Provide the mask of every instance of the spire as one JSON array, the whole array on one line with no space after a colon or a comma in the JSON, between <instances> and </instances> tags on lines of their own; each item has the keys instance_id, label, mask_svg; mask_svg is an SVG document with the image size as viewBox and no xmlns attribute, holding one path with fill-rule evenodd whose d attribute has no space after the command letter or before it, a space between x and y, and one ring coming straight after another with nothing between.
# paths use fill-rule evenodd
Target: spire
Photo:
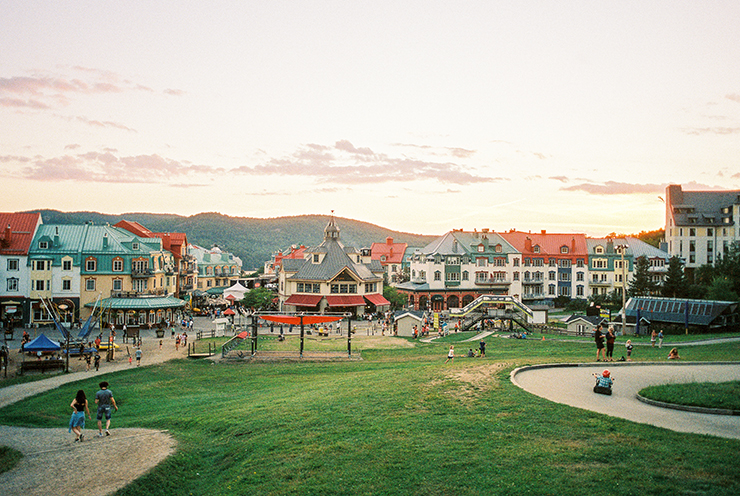
<instances>
[{"instance_id":1,"label":"spire","mask_svg":"<svg viewBox=\"0 0 740 496\"><path fill-rule=\"evenodd\" d=\"M339 240L339 234L340 230L336 225L334 218L334 210L331 211L331 216L330 220L328 224L324 230L325 235L324 237L325 241L331 239Z\"/></svg>"}]
</instances>

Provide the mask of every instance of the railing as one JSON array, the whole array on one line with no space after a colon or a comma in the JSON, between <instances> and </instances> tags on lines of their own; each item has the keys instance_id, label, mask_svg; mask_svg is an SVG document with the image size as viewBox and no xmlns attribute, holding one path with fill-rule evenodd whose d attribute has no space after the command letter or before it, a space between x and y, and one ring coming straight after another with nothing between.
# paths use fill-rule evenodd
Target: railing
<instances>
[{"instance_id":1,"label":"railing","mask_svg":"<svg viewBox=\"0 0 740 496\"><path fill-rule=\"evenodd\" d=\"M144 296L160 296L166 294L165 289L155 289L157 290L139 291L118 291L112 290L110 294L111 298L134 298Z\"/></svg>"},{"instance_id":2,"label":"railing","mask_svg":"<svg viewBox=\"0 0 740 496\"><path fill-rule=\"evenodd\" d=\"M224 358L229 352L237 347L244 339L237 335L232 338L222 345L222 358Z\"/></svg>"},{"instance_id":3,"label":"railing","mask_svg":"<svg viewBox=\"0 0 740 496\"><path fill-rule=\"evenodd\" d=\"M510 281L504 278L476 278L475 280L475 284L483 285L504 284L508 284L511 282Z\"/></svg>"},{"instance_id":4,"label":"railing","mask_svg":"<svg viewBox=\"0 0 740 496\"><path fill-rule=\"evenodd\" d=\"M145 268L147 269L132 269L131 272L132 277L150 277L154 275L152 269L151 269Z\"/></svg>"}]
</instances>

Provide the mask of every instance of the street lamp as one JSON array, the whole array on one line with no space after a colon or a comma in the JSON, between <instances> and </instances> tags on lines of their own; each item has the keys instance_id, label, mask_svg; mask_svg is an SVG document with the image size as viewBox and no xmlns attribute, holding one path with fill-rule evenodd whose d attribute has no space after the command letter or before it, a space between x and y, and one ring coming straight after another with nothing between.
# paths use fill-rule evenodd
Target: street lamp
<instances>
[{"instance_id":1,"label":"street lamp","mask_svg":"<svg viewBox=\"0 0 740 496\"><path fill-rule=\"evenodd\" d=\"M622 335L625 335L626 317L626 285L625 262L624 253L627 246L623 244L616 246L619 250L621 257L622 281L622 304L621 315L622 331Z\"/></svg>"}]
</instances>

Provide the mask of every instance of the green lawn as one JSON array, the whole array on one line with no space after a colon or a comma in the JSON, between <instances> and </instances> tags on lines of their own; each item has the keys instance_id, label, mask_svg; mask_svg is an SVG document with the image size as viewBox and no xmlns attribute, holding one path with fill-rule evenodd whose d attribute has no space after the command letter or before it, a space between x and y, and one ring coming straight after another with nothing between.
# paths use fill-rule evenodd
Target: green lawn
<instances>
[{"instance_id":1,"label":"green lawn","mask_svg":"<svg viewBox=\"0 0 740 496\"><path fill-rule=\"evenodd\" d=\"M649 387L640 391L641 395L647 398L668 403L683 405L703 407L728 409L740 411L740 380L722 383L707 383L671 384Z\"/></svg>"},{"instance_id":2,"label":"green lawn","mask_svg":"<svg viewBox=\"0 0 740 496\"><path fill-rule=\"evenodd\" d=\"M206 361L179 360L152 367L142 367L70 384L0 410L0 423L21 426L58 427L67 425L69 400L80 387L92 395L103 378L110 382L120 408L112 426L166 429L179 441L177 452L145 476L118 493L128 495L346 494L491 495L607 495L740 494L740 474L727 454L740 452L740 441L679 433L555 404L527 393L510 384L509 373L516 366L535 363L591 360L596 351L590 343L488 338L487 359L460 359L443 366L448 343L426 344L405 339L388 348L362 348L362 362L217 364ZM729 360L740 354L740 343L683 348L682 354L693 360ZM663 360L667 350L639 349L638 360ZM265 346L296 345L264 339ZM307 341L306 349L317 349L321 341ZM343 340L326 340L340 348L347 343ZM472 343L455 345L466 350ZM0 462L9 456L0 451Z\"/></svg>"}]
</instances>

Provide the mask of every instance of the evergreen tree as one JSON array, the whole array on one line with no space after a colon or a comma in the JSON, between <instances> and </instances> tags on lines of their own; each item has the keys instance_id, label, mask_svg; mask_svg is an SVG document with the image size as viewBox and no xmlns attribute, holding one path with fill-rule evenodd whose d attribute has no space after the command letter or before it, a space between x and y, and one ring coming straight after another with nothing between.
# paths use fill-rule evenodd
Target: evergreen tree
<instances>
[{"instance_id":1,"label":"evergreen tree","mask_svg":"<svg viewBox=\"0 0 740 496\"><path fill-rule=\"evenodd\" d=\"M733 243L728 246L728 250L722 255L718 256L714 269L713 277L710 284L713 286L717 277L722 277L728 280L731 288L735 293L740 294L740 248L737 243Z\"/></svg>"},{"instance_id":2,"label":"evergreen tree","mask_svg":"<svg viewBox=\"0 0 740 496\"><path fill-rule=\"evenodd\" d=\"M666 276L661 289L661 293L663 297L680 298L685 297L687 293L687 281L683 269L683 264L681 260L678 256L674 256L669 259L669 262Z\"/></svg>"},{"instance_id":3,"label":"evergreen tree","mask_svg":"<svg viewBox=\"0 0 740 496\"><path fill-rule=\"evenodd\" d=\"M711 300L722 301L739 301L738 293L734 290L732 281L727 277L717 276L713 281L708 290L707 298Z\"/></svg>"},{"instance_id":4,"label":"evergreen tree","mask_svg":"<svg viewBox=\"0 0 740 496\"><path fill-rule=\"evenodd\" d=\"M390 302L391 306L391 310L397 310L402 308L407 305L408 299L408 295L400 293L394 287L390 286L385 286L383 289L383 296Z\"/></svg>"},{"instance_id":5,"label":"evergreen tree","mask_svg":"<svg viewBox=\"0 0 740 496\"><path fill-rule=\"evenodd\" d=\"M275 295L276 296L274 292L264 287L259 287L253 289L246 293L242 301L242 303L245 307L254 309L258 311L268 309L272 306Z\"/></svg>"},{"instance_id":6,"label":"evergreen tree","mask_svg":"<svg viewBox=\"0 0 740 496\"><path fill-rule=\"evenodd\" d=\"M655 283L652 280L649 272L650 266L649 260L644 256L636 258L632 280L629 281L628 296L648 296L655 293L657 288Z\"/></svg>"}]
</instances>

